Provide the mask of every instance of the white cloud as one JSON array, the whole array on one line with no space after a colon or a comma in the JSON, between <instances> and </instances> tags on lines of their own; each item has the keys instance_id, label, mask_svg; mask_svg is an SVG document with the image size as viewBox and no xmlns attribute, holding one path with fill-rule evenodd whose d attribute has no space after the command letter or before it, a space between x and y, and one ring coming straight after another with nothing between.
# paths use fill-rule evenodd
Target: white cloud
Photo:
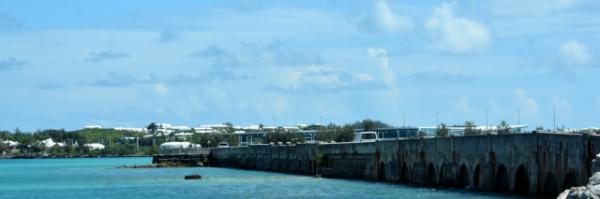
<instances>
[{"instance_id":1,"label":"white cloud","mask_svg":"<svg viewBox=\"0 0 600 199\"><path fill-rule=\"evenodd\" d=\"M583 44L580 43L576 41L569 41L562 44L561 44L560 48L561 56L564 62L568 64L579 64L577 65L585 64L589 63L592 59L593 57L588 51L587 47Z\"/></svg>"},{"instance_id":2,"label":"white cloud","mask_svg":"<svg viewBox=\"0 0 600 199\"><path fill-rule=\"evenodd\" d=\"M391 86L393 85L396 79L395 73L394 72L390 67L389 61L389 57L387 56L387 52L385 49L381 48L368 48L367 51L367 55L372 58L374 58L378 60L378 66L380 69L380 74L381 78L386 85Z\"/></svg>"},{"instance_id":3,"label":"white cloud","mask_svg":"<svg viewBox=\"0 0 600 199\"><path fill-rule=\"evenodd\" d=\"M510 16L519 15L540 15L563 10L573 7L583 2L585 0L493 0L492 3L491 10L493 14L500 15L506 15Z\"/></svg>"},{"instance_id":4,"label":"white cloud","mask_svg":"<svg viewBox=\"0 0 600 199\"><path fill-rule=\"evenodd\" d=\"M517 104L521 111L522 115L522 121L529 122L538 122L540 123L535 125L537 125L541 124L542 120L541 119L541 115L539 106L536 100L535 99L528 96L527 95L524 90L520 89L516 89L516 96Z\"/></svg>"},{"instance_id":5,"label":"white cloud","mask_svg":"<svg viewBox=\"0 0 600 199\"><path fill-rule=\"evenodd\" d=\"M446 52L457 53L472 53L485 51L489 45L491 37L487 27L482 24L472 20L455 16L454 11L455 3L443 3L443 4L435 8L433 14L425 23L426 29L430 31L433 37L434 47L439 50Z\"/></svg>"},{"instance_id":6,"label":"white cloud","mask_svg":"<svg viewBox=\"0 0 600 199\"><path fill-rule=\"evenodd\" d=\"M169 90L168 89L164 84L159 83L154 85L154 90L157 94L161 95L165 95L168 94Z\"/></svg>"},{"instance_id":7,"label":"white cloud","mask_svg":"<svg viewBox=\"0 0 600 199\"><path fill-rule=\"evenodd\" d=\"M455 104L460 110L467 114L473 114L477 112L478 111L474 108L470 106L469 99L467 96L462 96L464 97L459 98L457 102Z\"/></svg>"},{"instance_id":8,"label":"white cloud","mask_svg":"<svg viewBox=\"0 0 600 199\"><path fill-rule=\"evenodd\" d=\"M385 1L381 0L375 0L369 12L362 15L357 24L359 29L369 32L378 33L394 33L411 30L413 26L412 20L409 17L405 16L396 15Z\"/></svg>"},{"instance_id":9,"label":"white cloud","mask_svg":"<svg viewBox=\"0 0 600 199\"><path fill-rule=\"evenodd\" d=\"M376 86L374 83L373 78L370 74L360 73L353 73L326 66L311 66L296 70L295 70L287 74L280 84L274 87L278 90L291 91L305 91L309 92L322 91L329 91L352 88L363 86Z\"/></svg>"}]
</instances>

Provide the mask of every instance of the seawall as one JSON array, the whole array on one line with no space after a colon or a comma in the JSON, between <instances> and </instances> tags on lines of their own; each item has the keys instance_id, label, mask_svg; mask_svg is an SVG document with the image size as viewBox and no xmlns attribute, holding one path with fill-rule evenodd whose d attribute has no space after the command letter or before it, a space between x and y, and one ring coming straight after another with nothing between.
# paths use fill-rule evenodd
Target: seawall
<instances>
[{"instance_id":1,"label":"seawall","mask_svg":"<svg viewBox=\"0 0 600 199\"><path fill-rule=\"evenodd\" d=\"M363 179L407 183L424 186L454 187L503 192L554 195L567 188L585 184L590 174L591 161L600 150L600 136L552 134L512 134L510 135L493 135L437 138L420 138L366 143L304 144L288 146L255 145L247 147L219 148L210 150L210 165L214 166L313 175L319 175L325 177Z\"/></svg>"}]
</instances>

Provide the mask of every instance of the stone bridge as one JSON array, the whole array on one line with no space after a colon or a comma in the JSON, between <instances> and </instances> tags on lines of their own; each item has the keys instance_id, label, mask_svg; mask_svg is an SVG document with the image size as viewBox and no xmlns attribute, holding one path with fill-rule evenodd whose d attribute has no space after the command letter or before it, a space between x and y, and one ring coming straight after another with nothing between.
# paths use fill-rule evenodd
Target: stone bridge
<instances>
[{"instance_id":1,"label":"stone bridge","mask_svg":"<svg viewBox=\"0 0 600 199\"><path fill-rule=\"evenodd\" d=\"M590 175L591 161L600 150L600 136L552 134L512 134L510 135L493 135L435 138L421 138L365 143L311 144L300 144L293 146L254 145L249 147L225 148L211 150L211 163L215 166L315 175L326 177L363 179L407 183L423 186L450 187L474 189L478 190L555 196L558 192L576 185L584 185Z\"/></svg>"}]
</instances>

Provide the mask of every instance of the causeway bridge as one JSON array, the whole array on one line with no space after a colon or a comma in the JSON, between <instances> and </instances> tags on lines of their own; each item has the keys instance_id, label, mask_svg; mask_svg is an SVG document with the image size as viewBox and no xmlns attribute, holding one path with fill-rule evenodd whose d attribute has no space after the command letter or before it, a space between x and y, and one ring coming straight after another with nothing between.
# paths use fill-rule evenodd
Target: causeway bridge
<instances>
[{"instance_id":1,"label":"causeway bridge","mask_svg":"<svg viewBox=\"0 0 600 199\"><path fill-rule=\"evenodd\" d=\"M600 136L539 133L529 134L488 135L432 138L420 138L360 143L277 145L253 145L246 147L216 148L210 151L210 165L214 166L323 176L324 177L362 179L413 184L421 186L452 187L490 191L555 196L561 191L573 186L584 185L591 174L591 163L596 154L600 152Z\"/></svg>"}]
</instances>

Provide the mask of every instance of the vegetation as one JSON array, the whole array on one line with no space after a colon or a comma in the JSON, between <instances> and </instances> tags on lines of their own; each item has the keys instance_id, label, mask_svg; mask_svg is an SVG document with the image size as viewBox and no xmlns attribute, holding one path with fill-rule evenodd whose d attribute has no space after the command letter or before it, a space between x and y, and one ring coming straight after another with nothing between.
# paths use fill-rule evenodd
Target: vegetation
<instances>
[{"instance_id":1,"label":"vegetation","mask_svg":"<svg viewBox=\"0 0 600 199\"><path fill-rule=\"evenodd\" d=\"M370 119L366 118L368 119L364 119L361 121L357 121L352 124L351 125L352 128L357 129L362 129L366 131L372 131L379 128L391 128L392 126L383 122L375 120Z\"/></svg>"},{"instance_id":2,"label":"vegetation","mask_svg":"<svg viewBox=\"0 0 600 199\"><path fill-rule=\"evenodd\" d=\"M437 137L447 137L449 134L449 130L446 124L442 123L437 127L436 132L435 132Z\"/></svg>"},{"instance_id":3,"label":"vegetation","mask_svg":"<svg viewBox=\"0 0 600 199\"><path fill-rule=\"evenodd\" d=\"M510 126L507 122L503 120L497 127L497 133L500 134L510 134Z\"/></svg>"},{"instance_id":4,"label":"vegetation","mask_svg":"<svg viewBox=\"0 0 600 199\"><path fill-rule=\"evenodd\" d=\"M352 125L349 125L339 126L332 123L327 126L328 127L322 127L324 128L317 129L316 140L318 140L328 142L333 142L331 141L340 142L349 142L353 141L354 137L354 129Z\"/></svg>"},{"instance_id":5,"label":"vegetation","mask_svg":"<svg viewBox=\"0 0 600 199\"><path fill-rule=\"evenodd\" d=\"M482 133L482 131L478 129L476 129L476 124L474 122L470 121L466 121L465 123L465 127L464 134L466 136L477 135L481 135Z\"/></svg>"},{"instance_id":6,"label":"vegetation","mask_svg":"<svg viewBox=\"0 0 600 199\"><path fill-rule=\"evenodd\" d=\"M40 130L33 132L22 132L16 128L15 133L11 133L6 131L0 132L0 139L5 140L9 140L18 142L19 146L15 148L4 147L0 146L0 154L15 156L88 156L111 155L148 155L158 151L158 148L152 146L152 143L149 138L142 138L143 134L138 132L119 131L106 129L91 129L72 131L67 132L63 129L58 130L52 129L44 130ZM99 150L91 150L83 145L89 143L101 143L105 145L105 149ZM48 147L38 142L50 138L57 143L64 143L63 148L57 145ZM132 137L137 138L137 142L133 140L125 140L124 137Z\"/></svg>"}]
</instances>

